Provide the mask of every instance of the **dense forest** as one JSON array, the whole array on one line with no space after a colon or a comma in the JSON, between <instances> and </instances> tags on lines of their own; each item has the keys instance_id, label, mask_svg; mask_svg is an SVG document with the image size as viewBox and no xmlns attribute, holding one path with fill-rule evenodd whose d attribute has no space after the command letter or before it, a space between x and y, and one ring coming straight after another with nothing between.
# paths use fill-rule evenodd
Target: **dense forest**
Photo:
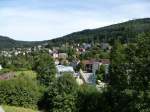
<instances>
[{"instance_id":1,"label":"dense forest","mask_svg":"<svg viewBox=\"0 0 150 112\"><path fill-rule=\"evenodd\" d=\"M137 36L142 33L146 33L150 32L150 18L146 18L144 19L140 19L132 20L125 22L104 27L96 29L89 30L91 29L80 31L81 32L76 32L65 36L61 38L54 39L49 41L51 45L60 45L65 42L74 43L80 42L81 43L85 42L89 43L94 42L107 42L111 43L115 40L118 39L122 42L125 43L129 42L134 41Z\"/></svg>"}]
</instances>

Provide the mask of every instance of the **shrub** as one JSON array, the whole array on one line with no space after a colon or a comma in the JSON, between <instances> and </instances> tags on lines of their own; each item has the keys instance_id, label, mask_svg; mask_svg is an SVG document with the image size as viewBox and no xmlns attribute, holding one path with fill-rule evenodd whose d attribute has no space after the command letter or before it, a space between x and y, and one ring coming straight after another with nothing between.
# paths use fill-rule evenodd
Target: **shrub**
<instances>
[{"instance_id":1,"label":"shrub","mask_svg":"<svg viewBox=\"0 0 150 112\"><path fill-rule=\"evenodd\" d=\"M41 96L40 89L37 84L35 80L34 82L33 80L29 78L24 76L24 77L18 79L14 79L6 81L0 81L0 103L2 104L6 104L16 106L20 106L24 107L35 108L40 97Z\"/></svg>"}]
</instances>

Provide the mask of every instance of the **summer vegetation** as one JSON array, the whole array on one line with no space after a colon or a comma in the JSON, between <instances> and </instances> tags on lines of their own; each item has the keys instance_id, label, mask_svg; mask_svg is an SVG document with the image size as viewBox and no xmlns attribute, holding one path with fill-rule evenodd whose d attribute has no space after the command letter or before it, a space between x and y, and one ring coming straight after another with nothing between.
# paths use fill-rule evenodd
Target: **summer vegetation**
<instances>
[{"instance_id":1,"label":"summer vegetation","mask_svg":"<svg viewBox=\"0 0 150 112\"><path fill-rule=\"evenodd\" d=\"M120 40L119 38L114 40L112 44L112 51L108 54L111 62L109 69L109 79L108 86L100 91L93 85L84 84L80 86L77 84L75 78L71 74L67 73L60 77L56 78L56 71L55 64L53 58L49 55L47 51L32 52L31 54L14 56L10 57L1 57L0 63L2 64L5 69L2 73L9 71L17 73L14 77L8 80L0 80L0 103L5 108L6 112L10 112L10 107L4 105L10 105L13 110L17 112L26 112L25 108L29 108L34 110L28 110L28 112L36 110L42 110L48 112L150 112L150 55L150 33L141 33L134 41L125 43ZM104 80L104 68L102 65L97 72L97 80ZM72 50L68 50L69 54L74 54ZM94 54L88 57L89 58L95 57L95 56ZM78 69L83 68L81 63ZM68 58L72 59L72 55ZM23 107L19 109L15 107ZM93 50L90 51L93 52L95 51Z\"/></svg>"}]
</instances>

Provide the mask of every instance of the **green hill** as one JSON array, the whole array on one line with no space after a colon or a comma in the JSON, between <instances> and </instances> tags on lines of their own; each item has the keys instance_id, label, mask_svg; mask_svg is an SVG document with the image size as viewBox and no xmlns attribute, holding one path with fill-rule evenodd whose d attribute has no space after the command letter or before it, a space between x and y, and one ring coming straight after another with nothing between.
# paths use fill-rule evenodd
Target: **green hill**
<instances>
[{"instance_id":1,"label":"green hill","mask_svg":"<svg viewBox=\"0 0 150 112\"><path fill-rule=\"evenodd\" d=\"M12 39L8 37L0 36L0 48L5 48L22 47L32 47L32 46L41 44L49 42L48 43L52 46L61 45L66 42L71 43L94 42L111 42L116 39L120 39L121 41L125 43L130 41L134 41L135 38L141 33L146 33L150 32L150 18L146 18L142 19L138 19L125 22L108 26L100 28L94 29L89 29L77 32L72 33L68 35L58 38L47 41L35 42L17 41Z\"/></svg>"},{"instance_id":2,"label":"green hill","mask_svg":"<svg viewBox=\"0 0 150 112\"><path fill-rule=\"evenodd\" d=\"M138 19L125 22L108 26L100 28L94 29L89 29L78 32L73 33L60 38L54 39L50 41L50 44L55 44L60 45L65 42L75 43L80 42L93 42L91 41L100 42L112 42L112 40L119 39L123 42L133 41L137 36L139 34L145 32L143 33L147 33L150 32L150 18L145 18L143 19Z\"/></svg>"},{"instance_id":3,"label":"green hill","mask_svg":"<svg viewBox=\"0 0 150 112\"><path fill-rule=\"evenodd\" d=\"M21 47L33 47L33 46L41 44L45 42L46 41L40 41L42 42L38 41L36 42L35 40L35 42L21 41L14 40L8 37L4 36L0 36L0 49L6 48L10 48Z\"/></svg>"}]
</instances>

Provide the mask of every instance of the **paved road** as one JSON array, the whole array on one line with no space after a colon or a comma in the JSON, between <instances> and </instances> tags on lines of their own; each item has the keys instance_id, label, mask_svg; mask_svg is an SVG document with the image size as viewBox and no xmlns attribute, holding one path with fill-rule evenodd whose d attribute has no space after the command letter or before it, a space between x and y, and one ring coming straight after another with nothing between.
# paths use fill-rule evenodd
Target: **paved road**
<instances>
[{"instance_id":1,"label":"paved road","mask_svg":"<svg viewBox=\"0 0 150 112\"><path fill-rule=\"evenodd\" d=\"M3 108L0 106L0 112L4 112Z\"/></svg>"}]
</instances>

